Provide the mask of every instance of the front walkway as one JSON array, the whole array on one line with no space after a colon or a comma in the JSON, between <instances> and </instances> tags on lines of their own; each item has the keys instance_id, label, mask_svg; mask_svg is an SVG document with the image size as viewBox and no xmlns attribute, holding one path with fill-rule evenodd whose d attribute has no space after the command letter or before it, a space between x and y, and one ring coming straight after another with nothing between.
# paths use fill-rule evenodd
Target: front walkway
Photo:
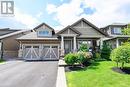
<instances>
[{"instance_id":1,"label":"front walkway","mask_svg":"<svg viewBox=\"0 0 130 87\"><path fill-rule=\"evenodd\" d=\"M55 87L56 85L57 69L58 65L58 61L41 61L31 62L15 61L9 61L4 64L0 64L0 87Z\"/></svg>"}]
</instances>

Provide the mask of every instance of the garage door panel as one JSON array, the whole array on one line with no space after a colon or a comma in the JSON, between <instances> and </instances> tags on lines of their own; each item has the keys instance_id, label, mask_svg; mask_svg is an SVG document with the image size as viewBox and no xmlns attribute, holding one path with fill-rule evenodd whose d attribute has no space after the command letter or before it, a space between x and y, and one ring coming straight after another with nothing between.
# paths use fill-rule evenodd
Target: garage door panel
<instances>
[{"instance_id":1,"label":"garage door panel","mask_svg":"<svg viewBox=\"0 0 130 87\"><path fill-rule=\"evenodd\" d=\"M46 60L55 60L56 59L57 61L58 57L58 46L56 45L51 45L47 44L49 45L29 45L25 46L25 47L23 55L26 60L37 60L41 59Z\"/></svg>"},{"instance_id":2,"label":"garage door panel","mask_svg":"<svg viewBox=\"0 0 130 87\"><path fill-rule=\"evenodd\" d=\"M32 59L40 57L36 54L37 53L33 51L31 55L32 57Z\"/></svg>"},{"instance_id":3,"label":"garage door panel","mask_svg":"<svg viewBox=\"0 0 130 87\"><path fill-rule=\"evenodd\" d=\"M54 59L52 60L58 59L58 46L53 45L55 46L51 45L46 45L48 46L44 46L43 49L44 57L43 55L43 60L51 60Z\"/></svg>"},{"instance_id":4,"label":"garage door panel","mask_svg":"<svg viewBox=\"0 0 130 87\"><path fill-rule=\"evenodd\" d=\"M46 49L43 50L45 51L44 58L50 58L50 50L46 48Z\"/></svg>"},{"instance_id":5,"label":"garage door panel","mask_svg":"<svg viewBox=\"0 0 130 87\"><path fill-rule=\"evenodd\" d=\"M58 57L58 49L53 49L56 56Z\"/></svg>"},{"instance_id":6,"label":"garage door panel","mask_svg":"<svg viewBox=\"0 0 130 87\"><path fill-rule=\"evenodd\" d=\"M52 58L58 58L58 53L57 49L52 49L51 52Z\"/></svg>"},{"instance_id":7,"label":"garage door panel","mask_svg":"<svg viewBox=\"0 0 130 87\"><path fill-rule=\"evenodd\" d=\"M27 45L29 46L25 46L24 53L24 58L27 60L35 60L39 59L39 45L34 46L36 45Z\"/></svg>"}]
</instances>

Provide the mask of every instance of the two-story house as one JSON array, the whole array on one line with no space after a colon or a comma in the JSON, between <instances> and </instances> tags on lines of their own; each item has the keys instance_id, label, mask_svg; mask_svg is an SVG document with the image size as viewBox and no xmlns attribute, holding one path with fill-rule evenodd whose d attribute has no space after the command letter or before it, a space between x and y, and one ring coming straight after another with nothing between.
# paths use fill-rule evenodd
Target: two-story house
<instances>
[{"instance_id":1,"label":"two-story house","mask_svg":"<svg viewBox=\"0 0 130 87\"><path fill-rule=\"evenodd\" d=\"M105 41L111 45L113 49L114 48L115 48L121 45L122 43L127 41L130 36L130 35L123 35L122 30L123 32L123 29L127 27L127 24L121 23L114 23L112 24L107 26L103 28L101 28L102 31L108 34L108 37L103 39L103 41Z\"/></svg>"}]
</instances>

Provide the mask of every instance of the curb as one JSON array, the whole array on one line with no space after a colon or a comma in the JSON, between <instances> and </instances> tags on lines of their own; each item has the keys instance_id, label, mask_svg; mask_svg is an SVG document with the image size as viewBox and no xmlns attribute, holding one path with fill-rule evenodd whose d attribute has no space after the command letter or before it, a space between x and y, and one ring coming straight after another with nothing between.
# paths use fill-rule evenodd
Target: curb
<instances>
[{"instance_id":1,"label":"curb","mask_svg":"<svg viewBox=\"0 0 130 87\"><path fill-rule=\"evenodd\" d=\"M57 76L56 87L67 87L66 80L65 71L64 66L59 66L58 64L58 72ZM59 61L60 63L60 60Z\"/></svg>"}]
</instances>

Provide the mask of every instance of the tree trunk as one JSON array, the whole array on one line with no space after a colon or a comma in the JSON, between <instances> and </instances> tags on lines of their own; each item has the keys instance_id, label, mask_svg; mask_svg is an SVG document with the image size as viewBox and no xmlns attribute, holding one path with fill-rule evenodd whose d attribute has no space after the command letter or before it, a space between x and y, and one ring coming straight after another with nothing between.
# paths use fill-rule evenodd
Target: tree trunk
<instances>
[{"instance_id":1,"label":"tree trunk","mask_svg":"<svg viewBox=\"0 0 130 87\"><path fill-rule=\"evenodd\" d=\"M119 64L118 63L118 62L116 62L117 64L117 68Z\"/></svg>"},{"instance_id":2,"label":"tree trunk","mask_svg":"<svg viewBox=\"0 0 130 87\"><path fill-rule=\"evenodd\" d=\"M121 69L125 68L124 67L124 62L122 62Z\"/></svg>"}]
</instances>

